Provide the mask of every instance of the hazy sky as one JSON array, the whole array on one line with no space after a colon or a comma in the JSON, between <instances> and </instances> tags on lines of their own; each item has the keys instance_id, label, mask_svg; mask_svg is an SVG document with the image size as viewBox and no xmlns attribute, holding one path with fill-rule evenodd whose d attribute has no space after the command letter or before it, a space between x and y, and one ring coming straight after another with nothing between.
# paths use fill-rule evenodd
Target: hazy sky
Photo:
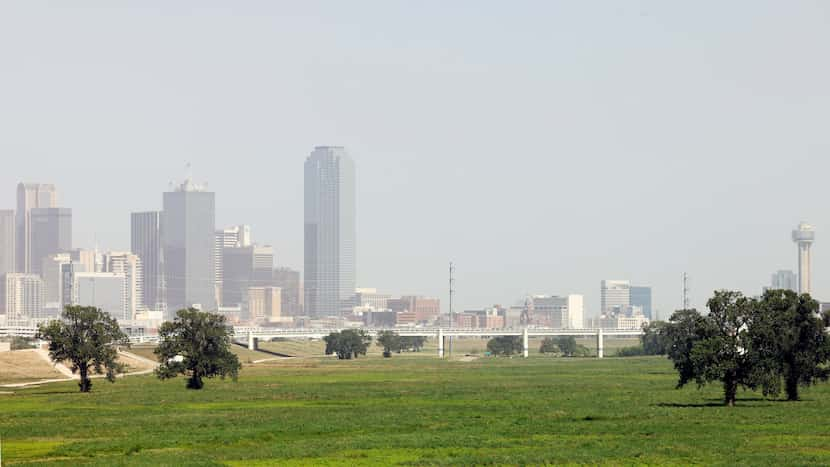
<instances>
[{"instance_id":1,"label":"hazy sky","mask_svg":"<svg viewBox=\"0 0 830 467\"><path fill-rule=\"evenodd\" d=\"M161 208L161 194L192 162L194 177L216 191L218 226L249 222L255 241L275 245L279 265L302 267L302 162L315 145L344 145L356 162L358 182L358 284L394 293L439 295L446 306L447 261L456 261L459 309L511 303L528 293L585 294L589 314L598 310L601 279L622 278L654 286L655 304L664 317L679 304L681 271L690 273L693 304L701 307L714 288L734 288L757 294L776 268L796 269L796 250L789 233L802 218L817 226L813 284L819 298L830 299L830 4L820 1L604 2L504 1L57 2L3 0L0 9L0 208L13 208L17 181L55 182L61 205L73 208L75 246L129 249L129 212Z\"/></svg>"}]
</instances>

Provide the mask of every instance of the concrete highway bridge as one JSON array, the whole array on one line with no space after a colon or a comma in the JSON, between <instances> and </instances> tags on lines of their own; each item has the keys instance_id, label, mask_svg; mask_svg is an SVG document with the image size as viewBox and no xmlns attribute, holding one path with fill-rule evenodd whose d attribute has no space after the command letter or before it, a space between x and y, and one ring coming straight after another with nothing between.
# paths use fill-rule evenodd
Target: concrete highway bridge
<instances>
[{"instance_id":1,"label":"concrete highway bridge","mask_svg":"<svg viewBox=\"0 0 830 467\"><path fill-rule=\"evenodd\" d=\"M643 334L643 330L619 329L573 329L527 328L484 329L455 328L359 328L367 332L370 336L375 337L381 332L388 331L394 332L401 336L437 338L438 346L438 358L445 357L444 344L445 337L478 337L521 336L523 343L523 356L528 357L529 352L528 337L567 336L596 338L597 346L597 358L604 358L604 337L637 337ZM350 328L322 329L277 329L257 327L234 327L234 338L236 342L247 346L250 350L255 350L259 340L269 341L276 338L289 339L321 339L333 332L339 332Z\"/></svg>"},{"instance_id":2,"label":"concrete highway bridge","mask_svg":"<svg viewBox=\"0 0 830 467\"><path fill-rule=\"evenodd\" d=\"M596 338L597 358L604 358L604 337L637 337L643 334L642 330L620 329L567 329L533 328L478 329L460 328L361 328L374 338L381 332L392 331L401 336L436 338L438 343L438 358L445 357L444 345L445 337L477 337L522 336L523 348L523 356L527 357L529 352L528 337L567 336ZM258 341L263 340L268 341L276 338L289 339L321 339L333 332L339 332L349 328L311 329L285 329L254 327L234 327L234 340L252 350L256 349ZM0 327L0 336L13 336L34 337L37 332L37 327L19 326ZM151 343L158 342L158 335L147 335L130 337L131 343Z\"/></svg>"}]
</instances>

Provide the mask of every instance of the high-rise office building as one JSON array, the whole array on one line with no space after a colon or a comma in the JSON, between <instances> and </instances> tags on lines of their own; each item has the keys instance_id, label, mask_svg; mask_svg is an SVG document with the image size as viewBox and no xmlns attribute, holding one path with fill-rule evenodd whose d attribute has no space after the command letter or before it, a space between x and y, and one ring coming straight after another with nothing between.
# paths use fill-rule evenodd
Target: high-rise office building
<instances>
[{"instance_id":1,"label":"high-rise office building","mask_svg":"<svg viewBox=\"0 0 830 467\"><path fill-rule=\"evenodd\" d=\"M790 290L798 293L798 279L796 274L790 270L779 270L772 274L770 288L776 290Z\"/></svg>"},{"instance_id":2,"label":"high-rise office building","mask_svg":"<svg viewBox=\"0 0 830 467\"><path fill-rule=\"evenodd\" d=\"M644 316L650 320L652 319L652 291L651 287L645 286L630 286L630 306L641 307Z\"/></svg>"},{"instance_id":3,"label":"high-rise office building","mask_svg":"<svg viewBox=\"0 0 830 467\"><path fill-rule=\"evenodd\" d=\"M29 233L28 244L29 258L27 262L29 272L36 274L41 274L41 270L44 259L51 255L70 251L72 247L72 210L67 208L34 208L29 210Z\"/></svg>"},{"instance_id":4,"label":"high-rise office building","mask_svg":"<svg viewBox=\"0 0 830 467\"><path fill-rule=\"evenodd\" d=\"M42 281L40 276L34 274L14 273L6 273L3 287L3 300L5 304L5 311L8 322L32 319L43 319L41 315L43 307L43 292Z\"/></svg>"},{"instance_id":5,"label":"high-rise office building","mask_svg":"<svg viewBox=\"0 0 830 467\"><path fill-rule=\"evenodd\" d=\"M238 225L215 231L214 256L215 280L215 294L217 303L225 303L222 296L223 276L223 250L227 248L246 247L251 245L251 230L249 225Z\"/></svg>"},{"instance_id":6,"label":"high-rise office building","mask_svg":"<svg viewBox=\"0 0 830 467\"><path fill-rule=\"evenodd\" d=\"M265 287L251 286L246 291L245 298L242 305L243 314L250 320L261 322L272 322L278 320L281 315L281 292L279 288L275 287Z\"/></svg>"},{"instance_id":7,"label":"high-rise office building","mask_svg":"<svg viewBox=\"0 0 830 467\"><path fill-rule=\"evenodd\" d=\"M630 305L630 282L627 280L603 280L601 283L601 314L609 315L618 313L626 308Z\"/></svg>"},{"instance_id":8,"label":"high-rise office building","mask_svg":"<svg viewBox=\"0 0 830 467\"><path fill-rule=\"evenodd\" d=\"M132 320L137 313L144 310L143 299L143 268L140 258L136 255L130 252L109 252L103 255L104 265L103 271L105 272L118 274L124 276L125 284L124 290L127 309L127 314Z\"/></svg>"},{"instance_id":9,"label":"high-rise office building","mask_svg":"<svg viewBox=\"0 0 830 467\"><path fill-rule=\"evenodd\" d=\"M285 316L297 316L302 314L300 282L300 275L299 271L284 267L274 269L273 274L273 284L281 289L281 314Z\"/></svg>"},{"instance_id":10,"label":"high-rise office building","mask_svg":"<svg viewBox=\"0 0 830 467\"><path fill-rule=\"evenodd\" d=\"M106 272L76 272L72 275L71 304L82 306L93 306L100 309L119 321L131 320L133 317L128 308L125 275Z\"/></svg>"},{"instance_id":11,"label":"high-rise office building","mask_svg":"<svg viewBox=\"0 0 830 467\"><path fill-rule=\"evenodd\" d=\"M216 309L214 245L215 241L215 195L188 179L171 192L165 192L163 198L164 207L162 220L166 301L167 301L167 318L172 318L177 310L193 306L198 306L207 311Z\"/></svg>"},{"instance_id":12,"label":"high-rise office building","mask_svg":"<svg viewBox=\"0 0 830 467\"><path fill-rule=\"evenodd\" d=\"M15 212L12 210L0 210L0 279L2 279L2 275L8 273L15 272L17 267L15 259L15 245L16 229Z\"/></svg>"},{"instance_id":13,"label":"high-rise office building","mask_svg":"<svg viewBox=\"0 0 830 467\"><path fill-rule=\"evenodd\" d=\"M811 293L811 248L815 238L815 230L813 226L805 222L801 222L796 230L792 231L792 238L798 247L798 293Z\"/></svg>"},{"instance_id":14,"label":"high-rise office building","mask_svg":"<svg viewBox=\"0 0 830 467\"><path fill-rule=\"evenodd\" d=\"M355 203L355 167L343 148L321 146L315 148L305 162L304 215L305 311L310 316L328 316L339 315L344 308L350 309L356 282L355 250L356 246Z\"/></svg>"},{"instance_id":15,"label":"high-rise office building","mask_svg":"<svg viewBox=\"0 0 830 467\"><path fill-rule=\"evenodd\" d=\"M53 208L57 206L57 198L55 186L51 184L19 183L17 189L17 194L15 258L17 264L16 271L23 273L30 272L30 210L37 208Z\"/></svg>"},{"instance_id":16,"label":"high-rise office building","mask_svg":"<svg viewBox=\"0 0 830 467\"><path fill-rule=\"evenodd\" d=\"M148 212L136 212L131 214L131 251L138 256L141 262L143 278L141 303L148 309L156 311L162 311L166 310L164 294L164 276L162 230L162 211L150 211Z\"/></svg>"},{"instance_id":17,"label":"high-rise office building","mask_svg":"<svg viewBox=\"0 0 830 467\"><path fill-rule=\"evenodd\" d=\"M59 316L63 307L63 266L72 262L70 254L66 253L59 253L50 255L43 259L41 269L41 276L43 284L43 295L44 299L43 306L44 314L53 317Z\"/></svg>"}]
</instances>

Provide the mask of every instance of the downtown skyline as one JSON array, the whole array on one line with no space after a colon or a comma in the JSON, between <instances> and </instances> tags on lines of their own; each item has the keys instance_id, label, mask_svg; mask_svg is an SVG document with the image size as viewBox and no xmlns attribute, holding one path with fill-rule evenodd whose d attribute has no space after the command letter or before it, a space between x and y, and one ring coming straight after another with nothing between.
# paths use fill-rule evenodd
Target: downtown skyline
<instances>
[{"instance_id":1,"label":"downtown skyline","mask_svg":"<svg viewBox=\"0 0 830 467\"><path fill-rule=\"evenodd\" d=\"M238 5L224 12L171 5L74 10L22 3L7 5L0 19L0 39L17 45L1 64L0 155L14 165L0 173L0 208L13 209L18 181L55 183L61 207L73 208L74 245L129 250L129 213L160 208L160 195L191 161L196 177L216 193L216 227L250 223L260 241L274 245L278 264L303 269L303 159L314 145L344 145L360 168L357 182L358 285L396 293L417 293L446 298L446 262L457 263L457 308L475 308L539 293L582 293L589 313L599 309L599 281L618 278L654 287L654 306L662 316L680 304L680 273L689 272L692 304L701 309L714 288L727 287L755 294L773 271L798 269L790 232L802 219L814 225L819 236L813 250L813 287L818 298L829 297L830 249L823 246L822 233L830 231L824 181L830 169L830 144L825 129L830 65L818 59L829 39L824 6L812 4L722 4L716 22L699 6L651 3L635 6L475 4L475 16L463 4L440 9L401 5Z\"/></svg>"}]
</instances>

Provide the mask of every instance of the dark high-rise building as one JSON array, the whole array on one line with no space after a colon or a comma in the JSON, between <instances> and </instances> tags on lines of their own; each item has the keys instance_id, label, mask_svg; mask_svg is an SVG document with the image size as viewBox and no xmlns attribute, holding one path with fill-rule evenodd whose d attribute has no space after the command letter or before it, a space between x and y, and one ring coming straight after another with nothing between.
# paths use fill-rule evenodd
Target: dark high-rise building
<instances>
[{"instance_id":1,"label":"dark high-rise building","mask_svg":"<svg viewBox=\"0 0 830 467\"><path fill-rule=\"evenodd\" d=\"M51 184L25 183L20 183L17 188L17 195L15 257L17 271L22 273L29 272L32 266L29 262L31 258L30 247L30 210L36 208L53 208L57 206L57 199L55 186Z\"/></svg>"},{"instance_id":2,"label":"dark high-rise building","mask_svg":"<svg viewBox=\"0 0 830 467\"><path fill-rule=\"evenodd\" d=\"M283 316L295 316L303 314L300 299L300 272L289 268L276 268L273 272L273 282L274 286L281 288L281 312Z\"/></svg>"},{"instance_id":3,"label":"dark high-rise building","mask_svg":"<svg viewBox=\"0 0 830 467\"><path fill-rule=\"evenodd\" d=\"M43 260L50 255L71 251L72 245L72 210L67 208L34 208L29 211L29 243L28 247L29 253L28 265L30 273L37 274L42 274Z\"/></svg>"},{"instance_id":4,"label":"dark high-rise building","mask_svg":"<svg viewBox=\"0 0 830 467\"><path fill-rule=\"evenodd\" d=\"M308 315L317 317L339 315L344 308L350 308L356 282L355 249L356 226L355 221L355 171L353 162L342 147L322 147L315 148L305 162L304 228L305 298L305 308Z\"/></svg>"},{"instance_id":5,"label":"dark high-rise building","mask_svg":"<svg viewBox=\"0 0 830 467\"><path fill-rule=\"evenodd\" d=\"M0 210L0 281L2 281L2 275L16 271L15 252L15 239L16 235L15 222L15 214L13 210ZM3 304L0 304L0 308L2 308Z\"/></svg>"},{"instance_id":6,"label":"dark high-rise building","mask_svg":"<svg viewBox=\"0 0 830 467\"><path fill-rule=\"evenodd\" d=\"M640 306L645 317L652 320L652 291L651 287L641 286L630 286L630 306Z\"/></svg>"},{"instance_id":7,"label":"dark high-rise building","mask_svg":"<svg viewBox=\"0 0 830 467\"><path fill-rule=\"evenodd\" d=\"M153 310L165 310L164 285L164 271L162 235L162 212L156 211L131 213L131 251L140 258L143 270L142 302L146 308Z\"/></svg>"},{"instance_id":8,"label":"dark high-rise building","mask_svg":"<svg viewBox=\"0 0 830 467\"><path fill-rule=\"evenodd\" d=\"M197 305L204 310L215 310L215 275L214 252L215 230L215 194L205 190L188 179L174 191L163 193L163 253L167 310L167 318L172 317L177 310Z\"/></svg>"},{"instance_id":9,"label":"dark high-rise building","mask_svg":"<svg viewBox=\"0 0 830 467\"><path fill-rule=\"evenodd\" d=\"M226 307L232 307L240 305L244 302L249 287L269 287L273 285L273 249L269 246L260 247L255 245L250 245L223 249L222 261L223 265L222 305Z\"/></svg>"}]
</instances>

